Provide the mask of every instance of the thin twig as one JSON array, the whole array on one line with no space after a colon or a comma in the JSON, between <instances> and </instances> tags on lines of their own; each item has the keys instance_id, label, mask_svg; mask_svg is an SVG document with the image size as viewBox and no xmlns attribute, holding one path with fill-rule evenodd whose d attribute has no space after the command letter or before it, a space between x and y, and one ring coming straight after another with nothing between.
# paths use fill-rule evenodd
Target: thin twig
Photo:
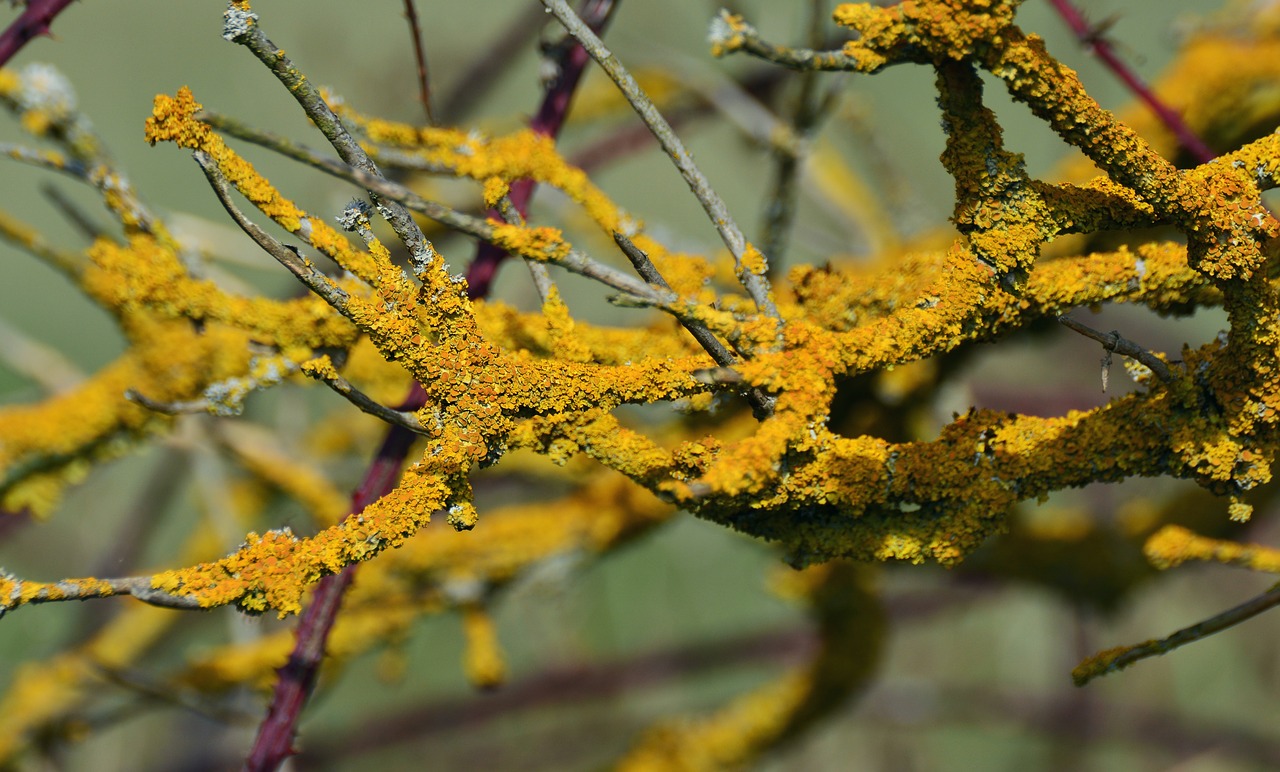
<instances>
[{"instance_id":1,"label":"thin twig","mask_svg":"<svg viewBox=\"0 0 1280 772\"><path fill-rule=\"evenodd\" d=\"M723 202L666 121L632 76L563 0L541 0L545 6L583 46L615 83L644 122L648 125L703 207L733 257L740 280L759 310L768 317L780 319L765 272L768 262L761 256L762 265L744 264L748 243Z\"/></svg>"},{"instance_id":2,"label":"thin twig","mask_svg":"<svg viewBox=\"0 0 1280 772\"><path fill-rule=\"evenodd\" d=\"M98 224L60 189L52 184L46 183L41 186L41 191L77 231L91 241L107 235L107 230Z\"/></svg>"},{"instance_id":3,"label":"thin twig","mask_svg":"<svg viewBox=\"0 0 1280 772\"><path fill-rule=\"evenodd\" d=\"M776 163L773 190L765 206L761 237L762 248L771 258L770 269L776 274L783 262L795 216L799 174L803 160L800 154L808 143L796 142L798 152L782 152L775 150ZM823 101L816 98L820 74L813 69L800 73L800 88L788 133L796 138L807 139L821 118L835 102L831 91ZM825 0L810 0L809 37L810 45L818 45L823 38L823 23L825 16Z\"/></svg>"},{"instance_id":4,"label":"thin twig","mask_svg":"<svg viewBox=\"0 0 1280 772\"><path fill-rule=\"evenodd\" d=\"M320 580L307 607L302 613L295 635L295 645L286 664L281 668L267 716L260 726L254 745L243 766L244 772L264 772L277 769L293 751L293 742L297 721L313 687L323 659L325 646L346 590L354 579L358 564L354 564ZM400 426L392 426L388 431L361 483L353 495L350 511L355 515L396 487L403 464L417 435ZM410 412L422 407L426 401L426 394L416 382L398 411Z\"/></svg>"},{"instance_id":5,"label":"thin twig","mask_svg":"<svg viewBox=\"0 0 1280 772\"><path fill-rule=\"evenodd\" d=\"M1124 338L1116 331L1103 333L1087 326L1065 315L1058 316L1058 321L1065 326L1102 344L1107 351L1134 359L1151 370L1159 378L1167 384L1173 384L1176 379L1168 365L1148 350Z\"/></svg>"},{"instance_id":6,"label":"thin twig","mask_svg":"<svg viewBox=\"0 0 1280 772\"><path fill-rule=\"evenodd\" d=\"M87 262L83 255L56 247L47 240L37 229L9 215L5 211L0 211L0 239L5 241L27 252L62 273L73 281L78 282Z\"/></svg>"},{"instance_id":7,"label":"thin twig","mask_svg":"<svg viewBox=\"0 0 1280 772\"><path fill-rule=\"evenodd\" d=\"M678 317L679 321L701 346L723 370L730 368L737 360L725 345L721 343L705 325L695 319L684 317ZM624 233L614 233L614 240L636 269L640 276L650 283L669 291L671 287L647 255L634 244ZM757 389L751 388L745 393L757 418L762 419L772 414L775 400Z\"/></svg>"},{"instance_id":8,"label":"thin twig","mask_svg":"<svg viewBox=\"0 0 1280 772\"><path fill-rule=\"evenodd\" d=\"M31 582L8 575L0 571L0 575L15 583L9 598L0 598L0 618L15 607L11 605L21 599L21 605L33 605L45 603L113 597L127 594L147 604L169 608L192 610L201 608L196 596L173 595L153 588L151 576L138 576L100 579L64 580L51 584Z\"/></svg>"},{"instance_id":9,"label":"thin twig","mask_svg":"<svg viewBox=\"0 0 1280 772\"><path fill-rule=\"evenodd\" d=\"M529 123L530 130L556 141L562 129L585 67L590 58L581 45L575 41L571 45L555 47L551 63L555 70L555 77L546 84L543 98L538 110ZM499 266L507 257L506 251L491 243L481 243L468 269L468 276L476 281L475 290L480 297L487 296ZM616 7L614 0L584 0L581 16L585 24L596 33L603 33ZM510 186L509 199L522 219L528 212L528 206L537 184L533 179L525 178L514 181Z\"/></svg>"},{"instance_id":10,"label":"thin twig","mask_svg":"<svg viewBox=\"0 0 1280 772\"><path fill-rule=\"evenodd\" d=\"M211 403L205 399L184 401L166 402L152 399L133 389L127 389L124 394L125 399L151 411L167 415L182 415L208 412Z\"/></svg>"},{"instance_id":11,"label":"thin twig","mask_svg":"<svg viewBox=\"0 0 1280 772\"><path fill-rule=\"evenodd\" d=\"M45 392L52 394L63 393L83 383L87 376L77 365L55 348L41 342L0 318L0 359L7 367L40 385Z\"/></svg>"},{"instance_id":12,"label":"thin twig","mask_svg":"<svg viewBox=\"0 0 1280 772\"><path fill-rule=\"evenodd\" d=\"M722 10L712 23L709 35L715 55L723 55L740 50L767 61L792 69L806 71L840 71L857 70L859 66L857 59L839 50L822 51L803 48L793 48L770 43L761 38L754 27L728 11Z\"/></svg>"},{"instance_id":13,"label":"thin twig","mask_svg":"<svg viewBox=\"0 0 1280 772\"><path fill-rule=\"evenodd\" d=\"M1164 654L1232 627L1280 604L1280 583L1265 592L1243 603L1194 625L1181 629L1167 637L1099 654L1083 663L1074 670L1072 676L1075 684L1079 687L1100 676L1119 671L1142 659Z\"/></svg>"},{"instance_id":14,"label":"thin twig","mask_svg":"<svg viewBox=\"0 0 1280 772\"><path fill-rule=\"evenodd\" d=\"M0 35L0 66L3 66L31 40L42 35L49 35L51 22L74 1L72 0L27 0L26 6L19 16Z\"/></svg>"},{"instance_id":15,"label":"thin twig","mask_svg":"<svg viewBox=\"0 0 1280 772\"><path fill-rule=\"evenodd\" d=\"M1051 4L1084 46L1090 50L1145 104L1155 113L1160 120L1175 136L1184 149L1200 163L1206 163L1214 159L1217 153L1204 142L1182 119L1178 114L1160 100L1145 82L1121 60L1109 40L1087 21L1081 11L1069 0L1049 0Z\"/></svg>"},{"instance_id":16,"label":"thin twig","mask_svg":"<svg viewBox=\"0 0 1280 772\"><path fill-rule=\"evenodd\" d=\"M545 264L525 257L523 261L528 269L541 303L545 304L553 292L554 284L548 272ZM525 227L525 221L520 210L512 200L510 195L506 195L498 202L498 211L507 223L521 227ZM482 242L476 258L472 264L474 266L481 262L481 256L486 247L497 249L486 242ZM488 295L487 288L482 288L481 297Z\"/></svg>"},{"instance_id":17,"label":"thin twig","mask_svg":"<svg viewBox=\"0 0 1280 772\"><path fill-rule=\"evenodd\" d=\"M336 373L327 373L323 371L304 370L308 376L317 379L362 411L394 426L400 427L417 434L423 434L427 431L413 411L400 411L389 408L377 402L362 392L341 375Z\"/></svg>"},{"instance_id":18,"label":"thin twig","mask_svg":"<svg viewBox=\"0 0 1280 772\"><path fill-rule=\"evenodd\" d=\"M241 9L234 2L229 9L225 37L249 49L280 81L347 164L375 178L383 178L378 167L354 138L324 100L318 89L303 75L281 49L268 39L257 24L257 15ZM376 207L408 251L415 264L427 264L433 252L421 230L403 205L393 201ZM377 194L370 190L370 194L378 204Z\"/></svg>"},{"instance_id":19,"label":"thin twig","mask_svg":"<svg viewBox=\"0 0 1280 772\"><path fill-rule=\"evenodd\" d=\"M202 151L194 151L193 156L205 174L219 200L235 222L264 250L298 278L313 292L322 298L342 314L346 315L349 302L349 295L294 249L283 244L247 218L238 208L232 199L228 181L212 158Z\"/></svg>"},{"instance_id":20,"label":"thin twig","mask_svg":"<svg viewBox=\"0 0 1280 772\"><path fill-rule=\"evenodd\" d=\"M417 74L420 100L423 106L427 123L432 126L436 124L431 105L428 70L422 34L413 0L404 0L405 14L409 24L417 68Z\"/></svg>"}]
</instances>

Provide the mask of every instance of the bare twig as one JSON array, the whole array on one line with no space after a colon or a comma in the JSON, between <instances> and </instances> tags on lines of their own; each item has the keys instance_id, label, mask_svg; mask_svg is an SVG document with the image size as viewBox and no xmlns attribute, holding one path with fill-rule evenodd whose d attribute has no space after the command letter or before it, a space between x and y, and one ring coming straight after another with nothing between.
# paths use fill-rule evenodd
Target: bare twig
<instances>
[{"instance_id":1,"label":"bare twig","mask_svg":"<svg viewBox=\"0 0 1280 772\"><path fill-rule=\"evenodd\" d=\"M1151 370L1159 378L1167 384L1173 383L1176 379L1168 365L1148 350L1120 336L1118 331L1103 333L1087 326L1065 315L1058 316L1058 321L1065 326L1102 344L1107 351L1134 359Z\"/></svg>"},{"instance_id":2,"label":"bare twig","mask_svg":"<svg viewBox=\"0 0 1280 772\"><path fill-rule=\"evenodd\" d=\"M409 24L417 68L417 73L419 89L419 97L424 109L426 120L429 125L436 125L431 105L428 70L421 29L418 20L414 0L404 0L405 14Z\"/></svg>"},{"instance_id":3,"label":"bare twig","mask_svg":"<svg viewBox=\"0 0 1280 772\"><path fill-rule=\"evenodd\" d=\"M39 341L0 318L0 361L15 371L37 383L45 391L52 394L64 392L84 382L87 376L77 365L56 349Z\"/></svg>"},{"instance_id":4,"label":"bare twig","mask_svg":"<svg viewBox=\"0 0 1280 772\"><path fill-rule=\"evenodd\" d=\"M740 280L759 310L773 319L780 319L765 272L768 263L759 255L762 265L750 265L745 262L748 243L723 202L666 121L632 76L563 0L542 0L543 4L579 42L617 85L628 101L652 131L702 205L733 257Z\"/></svg>"},{"instance_id":5,"label":"bare twig","mask_svg":"<svg viewBox=\"0 0 1280 772\"><path fill-rule=\"evenodd\" d=\"M1082 663L1071 673L1076 686L1082 686L1100 676L1119 671L1140 660L1167 653L1184 645L1197 641L1241 623L1280 604L1280 585L1276 585L1265 592L1243 603L1194 625L1182 629L1164 638L1100 653Z\"/></svg>"},{"instance_id":6,"label":"bare twig","mask_svg":"<svg viewBox=\"0 0 1280 772\"><path fill-rule=\"evenodd\" d=\"M795 215L799 175L807 145L807 139L821 119L835 102L834 92L828 92L825 98L819 98L818 89L820 74L813 69L800 73L800 85L791 122L786 133L797 139L789 153L780 148L775 149L775 172L773 188L765 207L760 242L765 253L771 257L770 269L776 275L783 263ZM825 0L811 0L809 7L809 45L818 45L823 39L823 23L827 15Z\"/></svg>"},{"instance_id":7,"label":"bare twig","mask_svg":"<svg viewBox=\"0 0 1280 772\"><path fill-rule=\"evenodd\" d=\"M62 214L74 228L90 241L106 236L107 231L98 224L60 189L52 184L47 183L41 186L41 191Z\"/></svg>"},{"instance_id":8,"label":"bare twig","mask_svg":"<svg viewBox=\"0 0 1280 772\"><path fill-rule=\"evenodd\" d=\"M180 415L207 412L210 404L206 399L172 402L165 402L152 399L133 389L127 389L123 395L126 399L154 412L166 415Z\"/></svg>"},{"instance_id":9,"label":"bare twig","mask_svg":"<svg viewBox=\"0 0 1280 772\"><path fill-rule=\"evenodd\" d=\"M377 402L359 390L340 374L304 369L307 375L320 381L362 411L394 426L400 427L416 434L422 434L427 431L414 412L393 410Z\"/></svg>"},{"instance_id":10,"label":"bare twig","mask_svg":"<svg viewBox=\"0 0 1280 772\"><path fill-rule=\"evenodd\" d=\"M0 210L0 239L5 241L29 253L74 281L78 281L87 263L82 255L54 246L36 229Z\"/></svg>"},{"instance_id":11,"label":"bare twig","mask_svg":"<svg viewBox=\"0 0 1280 772\"><path fill-rule=\"evenodd\" d=\"M724 10L712 21L709 37L713 46L713 53L720 56L740 50L762 59L791 69L815 71L821 70L830 71L857 70L859 65L856 58L846 54L841 50L821 51L803 48L793 48L770 43L762 39L754 27L728 11Z\"/></svg>"}]
</instances>

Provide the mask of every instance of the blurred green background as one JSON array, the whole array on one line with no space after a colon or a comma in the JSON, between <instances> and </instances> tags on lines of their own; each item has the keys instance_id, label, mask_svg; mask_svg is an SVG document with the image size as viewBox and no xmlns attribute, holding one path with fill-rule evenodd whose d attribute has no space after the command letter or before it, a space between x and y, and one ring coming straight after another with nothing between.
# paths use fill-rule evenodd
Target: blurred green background
<instances>
[{"instance_id":1,"label":"blurred green background","mask_svg":"<svg viewBox=\"0 0 1280 772\"><path fill-rule=\"evenodd\" d=\"M1069 683L1070 667L1099 648L1161 636L1245 599L1265 587L1266 579L1219 567L1187 566L1148 585L1105 618L1070 606L1042 588L986 583L930 567L887 566L881 582L894 627L880 675L867 694L817 731L772 756L765 769L969 770L974 769L1248 770L1280 767L1280 733L1274 726L1280 663L1274 644L1280 625L1274 614L1076 691ZM325 684L303 723L301 769L591 769L614 759L653 719L709 709L780 672L806 644L804 615L767 593L767 576L782 565L771 548L687 517L597 563L556 566L514 588L498 607L499 632L510 657L512 682L505 693L475 695L460 674L461 634L453 615L428 619L404 645L402 677L387 681L385 655L361 658ZM81 103L140 193L183 237L241 261L225 269L262 291L280 296L296 291L290 279L231 226L186 151L145 145L141 128L154 96L188 84L206 107L320 147L322 142L275 80L245 50L221 40L221 3L136 2L76 4L55 23L56 39L34 41L10 66L50 61L70 79ZM330 87L362 113L420 121L409 36L399 2L261 2L254 4L266 32L314 82ZM943 146L930 71L898 66L876 76L826 75L877 139L875 154L903 184L902 227L911 233L946 224L952 185L936 160ZM43 581L83 574L124 535L140 484L172 450L154 447L95 471L49 521L11 532L0 543L0 567ZM941 416L971 405L1006 409L1030 393L1053 392L1057 404L1082 408L1101 404L1096 346L1064 331L990 346L937 408ZM72 769L118 770L226 768L247 749L253 727L224 727L180 710L164 710L116 721L49 763ZM0 318L91 373L122 351L112 323L56 274L1 243ZM758 66L747 58L710 59L704 37L717 3L624 0L605 40L631 68L662 67L691 80ZM676 172L655 152L646 150L592 175L607 192L673 246L711 254L720 244ZM456 79L516 19L539 22L525 1L424 0L418 3L436 96L464 87ZM757 233L770 171L760 152L718 117L680 131L748 234ZM1109 33L1141 73L1153 79L1173 55L1180 35L1217 7L1195 2L1093 2L1083 6L1093 20L1115 19ZM85 245L38 190L51 182L108 225L91 192L41 171L8 162L0 168L0 206L70 249ZM24 608L0 622L0 689L20 663L45 657L73 642L87 605ZM512 59L505 75L465 121L486 131L513 130L537 108L539 89L536 33L500 55ZM1074 42L1043 0L1032 0L1019 12L1022 28L1041 34L1105 107L1119 110L1131 101L1121 86ZM1177 321L1108 308L1093 327L1125 326L1126 335L1161 351L1210 340L1224 323L1217 313ZM313 212L336 214L354 190L258 149L234 142L285 193ZM803 197L791 263L856 257L865 247L861 237ZM1066 151L1050 131L993 87L988 91L1011 149L1025 153L1032 175L1047 176ZM294 393L255 396L249 415L286 435L300 435L310 419L338 404L326 393L298 402ZM189 638L162 655L175 663L215 639L255 634L278 624L221 610L196 618ZM807 3L760 0L735 4L770 40L802 40ZM143 555L144 567L168 567L168 548L199 514L196 494L180 494ZM1137 492L1181 490L1184 482L1094 488L1054 498L1051 506L1117 507ZM836 115L822 133L865 172L873 161L848 119ZM39 398L37 385L0 362L0 402L14 405ZM627 323L591 289L568 303L587 318ZM524 306L532 299L522 268L508 265L498 295ZM569 670L561 681L535 679L576 666L616 675L592 690ZM569 155L602 135L599 123L567 130L563 145ZM1260 511L1248 539L1275 544L1274 512ZM456 238L436 245L456 267L465 263L474 246ZM0 141L27 141L12 120L0 120ZM417 729L379 734L396 717L414 717ZM193 755L179 738L200 735L209 743ZM718 656L675 656L715 644ZM561 202L545 197L534 204L552 213ZM608 87L594 71L584 89ZM226 757L200 758L220 746Z\"/></svg>"}]
</instances>

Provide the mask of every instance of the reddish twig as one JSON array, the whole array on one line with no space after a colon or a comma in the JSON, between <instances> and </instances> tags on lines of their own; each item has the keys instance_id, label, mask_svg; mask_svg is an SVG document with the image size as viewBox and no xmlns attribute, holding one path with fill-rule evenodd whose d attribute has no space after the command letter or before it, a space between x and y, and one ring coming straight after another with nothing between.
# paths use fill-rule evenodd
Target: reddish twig
<instances>
[{"instance_id":1,"label":"reddish twig","mask_svg":"<svg viewBox=\"0 0 1280 772\"><path fill-rule=\"evenodd\" d=\"M556 62L557 74L550 84L538 111L530 122L530 130L553 139L558 136L566 119L571 102L586 65L590 58L582 46L575 41L561 50ZM500 248L482 241L470 267L468 278L473 296L480 297L487 295L499 265L509 255ZM585 0L579 15L597 34L603 31L616 5L613 0ZM535 185L534 180L522 179L512 183L508 198L522 217L527 215L528 207ZM500 213L491 210L489 217L501 219Z\"/></svg>"},{"instance_id":2,"label":"reddish twig","mask_svg":"<svg viewBox=\"0 0 1280 772\"><path fill-rule=\"evenodd\" d=\"M409 24L417 67L417 73L420 97L428 124L436 125L431 105L428 72L422 34L413 0L404 0L405 14Z\"/></svg>"},{"instance_id":3,"label":"reddish twig","mask_svg":"<svg viewBox=\"0 0 1280 772\"><path fill-rule=\"evenodd\" d=\"M28 0L22 13L0 35L0 66L3 66L31 40L42 35L49 35L51 22L74 0Z\"/></svg>"},{"instance_id":4,"label":"reddish twig","mask_svg":"<svg viewBox=\"0 0 1280 772\"><path fill-rule=\"evenodd\" d=\"M245 772L262 772L276 769L294 752L293 741L298 719L315 682L323 658L326 641L335 620L345 592L355 577L357 565L353 564L319 582L309 605L301 616L296 632L296 642L287 662L278 672L279 676L267 716L261 725L253 747L243 766ZM401 468L416 435L399 425L389 429L352 500L351 513L358 513L394 488L399 478ZM409 395L398 409L407 411L419 409L427 398L420 385L414 384Z\"/></svg>"},{"instance_id":5,"label":"reddish twig","mask_svg":"<svg viewBox=\"0 0 1280 772\"><path fill-rule=\"evenodd\" d=\"M1069 0L1048 0L1084 46L1090 50L1143 102L1158 116L1161 121L1175 136L1184 149L1200 163L1207 163L1217 156L1181 118L1178 114L1158 99L1146 83L1121 60L1112 45L1095 27L1090 25L1080 10Z\"/></svg>"}]
</instances>

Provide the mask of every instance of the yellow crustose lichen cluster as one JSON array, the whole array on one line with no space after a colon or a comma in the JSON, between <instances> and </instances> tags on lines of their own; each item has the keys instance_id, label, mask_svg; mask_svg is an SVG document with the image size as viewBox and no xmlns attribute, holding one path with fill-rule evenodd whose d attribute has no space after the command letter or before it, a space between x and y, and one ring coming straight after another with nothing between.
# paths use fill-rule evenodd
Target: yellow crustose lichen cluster
<instances>
[{"instance_id":1,"label":"yellow crustose lichen cluster","mask_svg":"<svg viewBox=\"0 0 1280 772\"><path fill-rule=\"evenodd\" d=\"M6 509L47 514L86 470L171 427L173 420L146 405L201 403L211 412L235 413L252 391L284 381L347 379L381 400L415 379L428 399L413 415L425 447L391 493L345 519L322 477L245 445L233 452L268 485L294 491L320 528L305 539L283 529L249 533L240 549L216 560L194 548L191 564L136 581L87 579L42 583L0 574L0 612L34 602L128 593L174 605L294 614L317 579L398 547L367 567L333 636L334 651L350 653L401 633L417 616L444 608L463 609L475 681L493 683L504 671L481 592L568 548L602 552L684 510L779 544L796 566L850 559L958 563L1005 524L1011 506L1064 488L1141 476L1186 478L1232 500L1232 517L1248 517L1244 494L1269 482L1280 436L1280 302L1274 282L1277 223L1259 197L1277 178L1280 136L1269 133L1205 165L1180 171L1127 124L1096 105L1073 74L1014 24L1015 1L918 0L888 8L843 4L834 19L860 35L815 65L870 72L907 61L935 68L948 143L941 161L955 180L957 239L947 249L897 252L855 267L794 267L775 292L779 319L760 314L748 297L716 285L716 258L670 252L557 152L552 141L527 130L490 138L475 132L394 124L337 108L362 137L371 157L412 157L417 168L474 181L490 207L500 207L513 182L526 178L562 191L607 238L624 234L647 255L668 286L635 285L624 301L658 308L729 343L737 361L722 368L673 319L614 329L574 319L554 286L539 313L520 313L499 302L473 302L438 253L406 273L370 231L361 246L285 197L205 123L191 91L157 96L146 139L199 151L251 207L345 269L342 278L316 277L328 294L285 300L238 296L189 271L178 246L67 113L24 100L24 76L0 70L0 97L30 133L63 141L64 151L25 161L82 172L123 226L124 238L100 237L83 256L59 256L19 223L0 217L0 234L58 266L117 320L130 345L124 355L70 392L0 412L0 489ZM873 432L848 436L829 425L838 384L865 373L916 372L895 400L936 386L936 370L900 370L1088 304L1135 302L1163 312L1221 303L1230 317L1227 335L1166 362L1172 375L1096 409L1047 418L984 410L959 415L931 441L890 441ZM828 645L813 663L698 726L656 729L631 762L696 752L732 764L796 728L793 719L865 679L865 671L839 672L837 651L878 652L879 626L847 630L831 587L873 609L863 570L837 564L812 568L813 584L797 594L814 608ZM1105 174L1073 185L1032 179L984 105L978 68L990 72ZM22 702L28 721L0 727L0 759L39 721L74 702L88 675L82 663L137 656L102 642L122 633L112 624L97 642L19 680L5 703ZM476 517L470 479L477 465L531 465L538 454L561 466L578 488L552 504L505 507ZM194 661L178 680L208 690L261 680L287 649L287 639L273 636ZM484 238L524 259L597 276L560 227L486 220ZM1166 528L1148 546L1162 568L1196 557L1276 570L1271 550L1224 545ZM622 419L620 406L676 403L695 413L736 401L751 388L770 397L770 413L753 422L741 410L655 428ZM1186 238L1082 254L1063 250L1096 230L1170 226ZM1218 58L1181 78L1183 91L1233 71L1241 49L1207 40L1189 51ZM717 53L752 50L755 31L727 13L718 21ZM439 510L472 536L413 538ZM741 270L764 277L770 256L747 244ZM34 711L27 694L56 671L62 684ZM1223 116L1188 111L1189 119L1220 133ZM1255 122L1280 114L1280 105L1250 103ZM1274 27L1263 27L1256 46L1275 45ZM1248 77L1275 78L1252 57Z\"/></svg>"}]
</instances>

